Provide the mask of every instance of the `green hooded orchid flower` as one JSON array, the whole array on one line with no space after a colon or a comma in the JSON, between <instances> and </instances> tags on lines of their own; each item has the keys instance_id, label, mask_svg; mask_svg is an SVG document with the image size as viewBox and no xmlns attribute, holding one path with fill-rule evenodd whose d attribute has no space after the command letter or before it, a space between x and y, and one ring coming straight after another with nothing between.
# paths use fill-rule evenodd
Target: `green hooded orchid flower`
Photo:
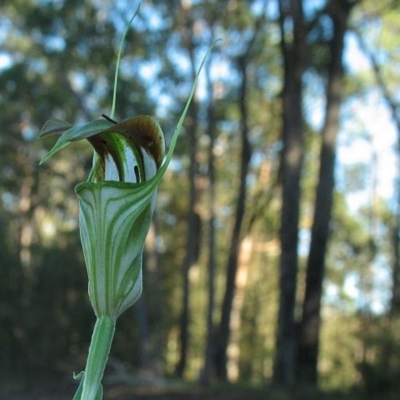
<instances>
[{"instance_id":1,"label":"green hooded orchid flower","mask_svg":"<svg viewBox=\"0 0 400 400\"><path fill-rule=\"evenodd\" d=\"M45 123L39 137L60 136L54 146L41 160L41 164L74 141L88 140L94 149L93 164L87 181L77 185L75 190L79 200L79 224L81 240L88 277L88 289L90 301L97 318L92 337L85 371L75 376L81 382L73 400L95 400L103 398L101 382L114 334L116 321L119 316L139 299L142 291L142 257L144 244L150 225L156 198L157 188L171 160L177 139L193 97L199 74L209 53L215 45L215 42L207 52L196 75L189 97L175 130L166 157L165 152L164 135L158 123L149 116L139 116L117 123L110 118L98 119L83 125L75 126L61 120L50 120ZM117 60L111 117L114 113L118 72L122 45L130 25L129 23L122 38Z\"/></svg>"},{"instance_id":2,"label":"green hooded orchid flower","mask_svg":"<svg viewBox=\"0 0 400 400\"><path fill-rule=\"evenodd\" d=\"M142 292L142 254L144 242L149 228L156 197L156 190L162 174L157 175L164 157L165 148L163 132L157 122L148 116L139 116L118 124L105 120L95 121L80 127L71 127L60 121L48 121L43 128L41 137L61 132L66 129L52 150L45 156L44 161L65 145L65 140L69 141L84 138L90 142L95 151L94 162L87 182L79 184L76 189L79 200L79 222L81 239L89 281L89 296L97 318L106 315L116 320L121 313L136 302Z\"/></svg>"}]
</instances>

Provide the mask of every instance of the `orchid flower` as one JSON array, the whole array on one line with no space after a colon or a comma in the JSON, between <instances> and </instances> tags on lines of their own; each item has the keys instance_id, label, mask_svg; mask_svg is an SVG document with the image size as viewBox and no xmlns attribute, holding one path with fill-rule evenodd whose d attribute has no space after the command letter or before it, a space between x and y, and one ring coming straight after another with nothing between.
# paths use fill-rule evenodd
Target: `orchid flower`
<instances>
[{"instance_id":1,"label":"orchid flower","mask_svg":"<svg viewBox=\"0 0 400 400\"><path fill-rule=\"evenodd\" d=\"M176 142L194 93L199 74L207 57L215 44L211 46L204 58L197 73L189 96L172 138L168 152L165 158L164 135L158 123L149 116L138 116L119 123L112 120L115 106L117 79L122 45L129 27L129 23L122 38L118 55L114 86L114 93L111 118L98 119L83 125L75 126L61 120L50 120L45 123L39 137L60 136L54 146L43 158L41 164L72 142L84 139L88 140L94 149L93 164L87 181L77 185L75 190L79 200L79 229L88 277L88 289L90 301L97 318L92 337L85 371L74 377L81 381L73 400L93 400L102 398L101 382L114 334L116 321L119 315L138 300L142 291L142 257L144 242L148 232L155 203L157 187L163 176L172 157Z\"/></svg>"}]
</instances>

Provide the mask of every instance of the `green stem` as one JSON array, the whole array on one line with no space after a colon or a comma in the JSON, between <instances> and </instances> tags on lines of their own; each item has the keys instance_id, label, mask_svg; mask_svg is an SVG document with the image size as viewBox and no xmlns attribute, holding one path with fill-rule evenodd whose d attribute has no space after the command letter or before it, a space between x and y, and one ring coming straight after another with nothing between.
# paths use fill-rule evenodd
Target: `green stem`
<instances>
[{"instance_id":1,"label":"green stem","mask_svg":"<svg viewBox=\"0 0 400 400\"><path fill-rule=\"evenodd\" d=\"M103 316L98 317L94 328L88 355L85 372L83 379L82 392L80 399L85 400L96 400L100 398L98 393L102 393L101 382L111 346L115 330L115 320L108 316Z\"/></svg>"}]
</instances>

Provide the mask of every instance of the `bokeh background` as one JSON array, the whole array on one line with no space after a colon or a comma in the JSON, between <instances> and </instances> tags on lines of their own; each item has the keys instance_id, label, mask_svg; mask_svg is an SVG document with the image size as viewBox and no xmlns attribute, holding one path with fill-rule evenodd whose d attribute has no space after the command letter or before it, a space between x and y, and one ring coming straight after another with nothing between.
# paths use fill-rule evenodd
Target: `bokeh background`
<instances>
[{"instance_id":1,"label":"bokeh background","mask_svg":"<svg viewBox=\"0 0 400 400\"><path fill-rule=\"evenodd\" d=\"M119 319L106 375L111 383L130 379L155 383L170 380L207 385L224 382L256 387L306 387L331 393L335 391L387 398L400 390L400 188L399 183L400 93L399 1L345 0L180 0L158 1L144 0L127 36L119 77L116 114L118 121L141 114L153 115L162 126L168 144L204 54L215 39L221 39L206 63L173 160L159 190L155 214L145 248L143 297ZM110 113L117 47L123 32L139 3L127 0L3 0L0 7L0 398L11 398L11 393L27 393L49 382L72 381L72 372L83 370L95 318L87 298L87 280L78 231L78 211L74 185L85 180L92 162L90 144L76 142L39 167L39 161L55 140L36 140L44 121L57 118L79 125Z\"/></svg>"}]
</instances>

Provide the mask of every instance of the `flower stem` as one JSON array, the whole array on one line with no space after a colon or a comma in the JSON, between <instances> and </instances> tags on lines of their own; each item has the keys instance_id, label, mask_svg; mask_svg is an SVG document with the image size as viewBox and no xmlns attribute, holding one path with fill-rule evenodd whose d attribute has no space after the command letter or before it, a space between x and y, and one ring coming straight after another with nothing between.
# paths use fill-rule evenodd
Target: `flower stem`
<instances>
[{"instance_id":1,"label":"flower stem","mask_svg":"<svg viewBox=\"0 0 400 400\"><path fill-rule=\"evenodd\" d=\"M104 315L97 318L94 328L85 370L83 381L82 393L80 398L86 400L95 400L102 398L98 396L102 391L101 382L111 346L115 330L115 319Z\"/></svg>"}]
</instances>

